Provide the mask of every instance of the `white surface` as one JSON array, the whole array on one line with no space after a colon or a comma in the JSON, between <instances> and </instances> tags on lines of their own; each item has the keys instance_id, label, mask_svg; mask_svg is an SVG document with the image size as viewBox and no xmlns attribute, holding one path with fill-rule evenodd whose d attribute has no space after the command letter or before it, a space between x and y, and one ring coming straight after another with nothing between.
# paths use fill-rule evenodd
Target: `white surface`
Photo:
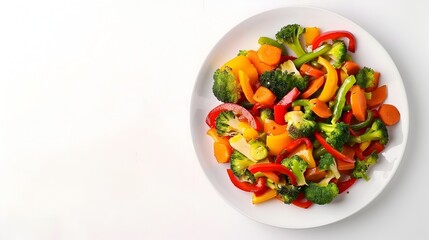
<instances>
[{"instance_id":1,"label":"white surface","mask_svg":"<svg viewBox=\"0 0 429 240\"><path fill-rule=\"evenodd\" d=\"M194 144L201 166L214 187L229 204L240 212L259 222L274 226L295 229L311 228L325 225L336 222L352 215L366 206L378 196L391 180L400 164L408 136L409 114L407 99L401 77L394 63L383 47L366 31L349 20L335 13L318 8L311 7L286 7L263 12L247 19L236 26L219 40L205 60L198 75L192 97L191 112L191 130ZM361 66L369 66L382 73L380 85L387 84L389 95L385 102L396 106L401 114L401 122L389 129L389 143L380 158L377 165L370 170L371 182L359 182L346 194L342 194L331 204L320 206L314 205L310 210L304 210L292 205L288 206L275 201L255 206L251 202L251 194L240 191L232 185L227 176L225 169L229 168L229 164L218 164L213 156L213 141L206 133L208 129L205 119L209 111L220 103L214 96L212 91L213 81L213 73L226 62L235 56L239 49L256 49L260 45L256 42L260 36L274 37L275 33L288 23L298 23L304 26L317 26L323 31L344 29L353 33L358 43L356 53L351 53L354 60ZM307 17L312 15L312 19Z\"/></svg>"},{"instance_id":2,"label":"white surface","mask_svg":"<svg viewBox=\"0 0 429 240\"><path fill-rule=\"evenodd\" d=\"M426 1L349 0L251 1L246 0L226 1L133 1L53 1L1 1L0 7L0 239L280 239L406 239L420 239L429 234L425 219L429 212L429 194L426 181L428 167L426 138L429 131L426 121L429 117L426 101L428 87L426 65L428 29L425 25L429 21L427 13L429 5ZM386 49L394 60L404 81L410 105L410 137L403 161L396 175L386 189L373 203L357 214L340 222L323 227L307 230L290 230L272 227L252 221L231 208L216 192L204 175L193 150L189 125L189 109L191 92L198 70L209 51L225 32L243 20L262 11L295 4L301 4L322 7L348 17L372 34Z\"/></svg>"}]
</instances>

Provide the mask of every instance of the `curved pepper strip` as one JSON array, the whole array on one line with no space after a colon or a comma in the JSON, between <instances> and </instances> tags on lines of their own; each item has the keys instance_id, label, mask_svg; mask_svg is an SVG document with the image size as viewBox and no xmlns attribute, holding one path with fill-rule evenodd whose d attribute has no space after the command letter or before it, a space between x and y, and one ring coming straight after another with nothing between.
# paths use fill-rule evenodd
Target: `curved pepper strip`
<instances>
[{"instance_id":1,"label":"curved pepper strip","mask_svg":"<svg viewBox=\"0 0 429 240\"><path fill-rule=\"evenodd\" d=\"M306 145L306 149L308 150L312 148L312 143L309 138L303 137L301 138L295 139L295 140L291 142L281 151L280 150L280 154L278 154L275 160L275 163L280 164L283 159L287 157L287 155L303 143L307 144Z\"/></svg>"},{"instance_id":2,"label":"curved pepper strip","mask_svg":"<svg viewBox=\"0 0 429 240\"><path fill-rule=\"evenodd\" d=\"M252 184L248 182L242 182L237 179L233 173L231 169L227 169L227 172L229 177L231 181L234 185L235 186L240 189L247 192L258 192L266 189L266 178L260 177L262 178L258 178L258 180L256 184Z\"/></svg>"},{"instance_id":3,"label":"curved pepper strip","mask_svg":"<svg viewBox=\"0 0 429 240\"><path fill-rule=\"evenodd\" d=\"M326 141L323 137L319 132L315 132L315 137L326 150L328 152L334 156L334 158L335 158L342 161L350 163L354 163L355 161L355 160L343 154L333 147L328 143Z\"/></svg>"},{"instance_id":4,"label":"curved pepper strip","mask_svg":"<svg viewBox=\"0 0 429 240\"><path fill-rule=\"evenodd\" d=\"M350 76L346 78L338 90L335 101L333 107L333 116L331 122L333 124L335 123L341 118L343 109L346 101L346 95L347 93L350 89L356 82L355 76L351 75Z\"/></svg>"},{"instance_id":5,"label":"curved pepper strip","mask_svg":"<svg viewBox=\"0 0 429 240\"><path fill-rule=\"evenodd\" d=\"M321 64L326 70L327 71L327 75L325 83L323 88L322 91L318 97L319 101L327 102L331 100L335 95L337 88L338 90L338 84L337 86L338 80L338 75L336 69L325 59L323 57L319 57L317 61L317 63Z\"/></svg>"},{"instance_id":6,"label":"curved pepper strip","mask_svg":"<svg viewBox=\"0 0 429 240\"><path fill-rule=\"evenodd\" d=\"M306 209L310 207L313 203L305 198L305 197L304 193L300 192L298 195L297 199L293 200L291 203L296 206Z\"/></svg>"},{"instance_id":7,"label":"curved pepper strip","mask_svg":"<svg viewBox=\"0 0 429 240\"><path fill-rule=\"evenodd\" d=\"M349 42L348 49L349 51L354 53L356 49L356 43L354 35L351 32L347 31L339 30L335 30L337 31L328 31L323 33L314 39L312 43L312 48L314 49L318 47L322 42L329 40L335 40L339 38L345 37L348 38Z\"/></svg>"},{"instance_id":8,"label":"curved pepper strip","mask_svg":"<svg viewBox=\"0 0 429 240\"><path fill-rule=\"evenodd\" d=\"M253 174L257 172L279 172L279 173L287 175L292 185L296 185L297 184L296 179L293 173L286 167L280 164L274 163L259 163L257 164L249 165L248 170Z\"/></svg>"},{"instance_id":9,"label":"curved pepper strip","mask_svg":"<svg viewBox=\"0 0 429 240\"><path fill-rule=\"evenodd\" d=\"M350 128L355 131L357 131L365 128L371 125L374 119L374 117L371 110L368 110L367 113L367 119L364 121L356 124L350 125Z\"/></svg>"},{"instance_id":10,"label":"curved pepper strip","mask_svg":"<svg viewBox=\"0 0 429 240\"><path fill-rule=\"evenodd\" d=\"M212 128L213 127L215 127L215 121L218 115L223 111L228 111L228 110L232 111L236 114L241 115L245 118L246 118L249 123L252 127L258 131L262 130L262 125L248 110L241 106L237 104L233 103L223 103L212 109L208 114L205 121L208 126Z\"/></svg>"},{"instance_id":11,"label":"curved pepper strip","mask_svg":"<svg viewBox=\"0 0 429 240\"><path fill-rule=\"evenodd\" d=\"M340 182L337 183L337 186L339 190L339 194L340 194L345 191L349 188L355 183L357 179L355 178L348 178L350 179Z\"/></svg>"}]
</instances>

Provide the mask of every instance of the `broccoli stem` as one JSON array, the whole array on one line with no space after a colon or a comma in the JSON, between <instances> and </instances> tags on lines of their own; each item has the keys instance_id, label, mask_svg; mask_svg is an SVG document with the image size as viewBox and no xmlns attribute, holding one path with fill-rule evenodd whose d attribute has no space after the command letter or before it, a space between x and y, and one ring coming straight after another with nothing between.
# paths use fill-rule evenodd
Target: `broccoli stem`
<instances>
[{"instance_id":1,"label":"broccoli stem","mask_svg":"<svg viewBox=\"0 0 429 240\"><path fill-rule=\"evenodd\" d=\"M294 60L293 61L293 62L298 69L302 64L303 64L308 62L326 53L330 50L332 46L328 44L325 44L320 47L312 51L313 52L306 53L303 55Z\"/></svg>"}]
</instances>

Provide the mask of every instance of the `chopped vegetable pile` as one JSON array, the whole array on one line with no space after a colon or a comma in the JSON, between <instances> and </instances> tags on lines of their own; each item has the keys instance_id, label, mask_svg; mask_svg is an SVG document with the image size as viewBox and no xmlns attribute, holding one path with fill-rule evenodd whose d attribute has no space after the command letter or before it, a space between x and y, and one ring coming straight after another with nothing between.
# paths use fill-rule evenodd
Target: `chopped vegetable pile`
<instances>
[{"instance_id":1,"label":"chopped vegetable pile","mask_svg":"<svg viewBox=\"0 0 429 240\"><path fill-rule=\"evenodd\" d=\"M370 181L370 169L376 164L389 141L389 128L400 121L400 113L396 107L385 102L387 95L387 85L381 85L381 75L378 71L353 60L353 55L358 48L354 35L350 32L342 30L325 32L314 26L304 27L297 24L290 24L283 27L272 37L261 36L258 40L259 48L255 50L239 50L237 56L228 61L214 72L212 92L221 103L208 113L206 122L209 127L207 134L213 138L213 152L217 162L228 166L225 176L229 178L234 186L243 191L251 192L253 205L274 199L303 208L308 208L314 204L322 205L331 203L338 195L347 191L357 180Z\"/></svg>"}]
</instances>

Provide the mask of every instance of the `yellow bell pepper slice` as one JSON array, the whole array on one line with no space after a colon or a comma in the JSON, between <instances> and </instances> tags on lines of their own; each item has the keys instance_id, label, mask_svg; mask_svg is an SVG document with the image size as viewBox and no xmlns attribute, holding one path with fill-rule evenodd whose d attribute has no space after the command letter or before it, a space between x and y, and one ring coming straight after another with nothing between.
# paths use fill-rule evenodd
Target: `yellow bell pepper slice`
<instances>
[{"instance_id":1,"label":"yellow bell pepper slice","mask_svg":"<svg viewBox=\"0 0 429 240\"><path fill-rule=\"evenodd\" d=\"M252 196L252 203L255 204L259 204L267 201L276 197L277 195L277 191L274 189L269 189L271 190L267 190L266 192L259 196L256 196L254 193Z\"/></svg>"},{"instance_id":2,"label":"yellow bell pepper slice","mask_svg":"<svg viewBox=\"0 0 429 240\"><path fill-rule=\"evenodd\" d=\"M254 92L251 85L250 84L250 79L248 75L242 70L239 70L238 73L238 78L243 92L246 98L251 104L255 104L256 102L253 97L254 96Z\"/></svg>"},{"instance_id":3,"label":"yellow bell pepper slice","mask_svg":"<svg viewBox=\"0 0 429 240\"><path fill-rule=\"evenodd\" d=\"M312 168L316 167L316 164L312 154L313 150L313 148L308 149L306 148L306 144L301 144L291 152L288 156L289 157L294 155L298 155L300 157L305 161L308 163L308 168Z\"/></svg>"},{"instance_id":4,"label":"yellow bell pepper slice","mask_svg":"<svg viewBox=\"0 0 429 240\"><path fill-rule=\"evenodd\" d=\"M336 91L338 88L338 77L336 69L325 59L324 58L319 56L317 62L323 66L326 70L327 71L327 75L325 83L323 88L322 91L318 97L319 100L323 102L327 102L331 100L335 95Z\"/></svg>"},{"instance_id":5,"label":"yellow bell pepper slice","mask_svg":"<svg viewBox=\"0 0 429 240\"><path fill-rule=\"evenodd\" d=\"M243 71L247 74L249 78L249 82L251 86L255 86L259 78L258 73L256 69L247 57L245 56L240 55L233 58L227 62L222 66L222 70L227 66L231 68L233 73L237 80L238 82L239 76L239 70Z\"/></svg>"},{"instance_id":6,"label":"yellow bell pepper slice","mask_svg":"<svg viewBox=\"0 0 429 240\"><path fill-rule=\"evenodd\" d=\"M273 155L274 156L279 154L286 146L286 145L294 140L293 138L289 136L287 131L284 132L284 133L276 135L270 135L266 136L266 144L269 150L269 155Z\"/></svg>"}]
</instances>

